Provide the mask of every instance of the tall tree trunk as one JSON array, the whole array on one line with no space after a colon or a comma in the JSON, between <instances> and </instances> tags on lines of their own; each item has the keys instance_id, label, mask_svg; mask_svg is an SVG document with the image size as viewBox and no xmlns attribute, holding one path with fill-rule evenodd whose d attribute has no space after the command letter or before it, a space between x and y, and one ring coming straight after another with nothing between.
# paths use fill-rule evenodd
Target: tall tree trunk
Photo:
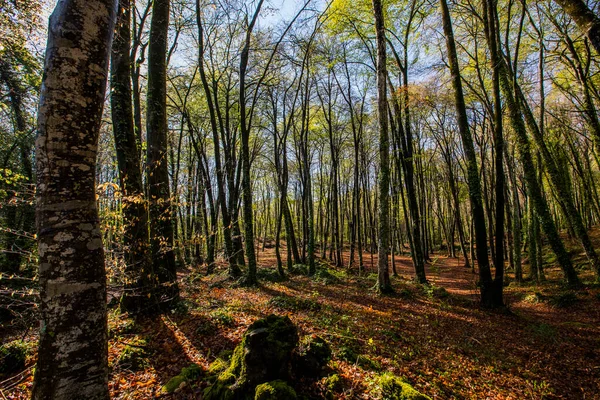
<instances>
[{"instance_id":1,"label":"tall tree trunk","mask_svg":"<svg viewBox=\"0 0 600 400\"><path fill-rule=\"evenodd\" d=\"M252 191L250 171L250 153L249 142L250 128L246 108L246 72L248 63L252 31L257 20L264 0L260 0L251 22L247 29L245 44L242 50L240 58L240 91L239 96L241 139L242 184L243 211L245 242L245 250L248 261L247 284L254 285L257 283L256 271L257 267L254 242Z\"/></svg>"},{"instance_id":2,"label":"tall tree trunk","mask_svg":"<svg viewBox=\"0 0 600 400\"><path fill-rule=\"evenodd\" d=\"M147 124L147 178L149 202L150 240L153 267L161 287L159 294L161 302L170 303L178 301L179 295L177 280L174 246L174 235L171 211L171 197L169 183L167 148L168 144L168 132L166 108L167 42L169 23L169 0L155 0L153 3L148 52Z\"/></svg>"},{"instance_id":3,"label":"tall tree trunk","mask_svg":"<svg viewBox=\"0 0 600 400\"><path fill-rule=\"evenodd\" d=\"M389 197L390 175L388 118L387 85L387 63L384 18L381 0L372 0L375 21L377 49L377 78L378 100L379 146L380 168L378 179L379 209L378 210L379 238L377 291L381 293L387 293L392 291L388 265L388 255L390 231L389 212Z\"/></svg>"},{"instance_id":4,"label":"tall tree trunk","mask_svg":"<svg viewBox=\"0 0 600 400\"><path fill-rule=\"evenodd\" d=\"M36 205L39 267L41 325L37 363L32 392L32 399L109 399L106 300L106 278L103 247L95 195L96 154L108 72L108 63L118 4L111 0L65 0L59 2L51 18L38 117L38 135L36 143L37 179Z\"/></svg>"},{"instance_id":5,"label":"tall tree trunk","mask_svg":"<svg viewBox=\"0 0 600 400\"><path fill-rule=\"evenodd\" d=\"M547 202L543 195L541 186L538 180L536 169L531 152L529 139L526 132L525 124L513 94L511 85L508 78L506 70L506 66L503 62L501 65L500 78L501 84L509 114L510 121L514 132L516 136L516 144L520 159L524 172L525 180L528 187L529 195L533 203L536 214L552 248L563 271L567 282L571 285L577 285L579 280L570 258L558 233L558 230L550 212Z\"/></svg>"},{"instance_id":6,"label":"tall tree trunk","mask_svg":"<svg viewBox=\"0 0 600 400\"><path fill-rule=\"evenodd\" d=\"M475 246L480 282L491 282L492 279L488 255L487 237L480 179L473 139L470 131L459 66L451 19L446 0L440 0L443 20L443 25L447 46L449 63L454 91L458 125L467 164L467 178L472 217L472 224L474 231L476 247ZM487 304L482 287L481 299L482 303ZM473 246L473 235L471 235L471 246Z\"/></svg>"},{"instance_id":7,"label":"tall tree trunk","mask_svg":"<svg viewBox=\"0 0 600 400\"><path fill-rule=\"evenodd\" d=\"M153 272L149 256L148 215L147 204L144 197L140 159L133 122L132 97L130 74L131 70L130 54L130 27L131 5L129 0L120 0L115 37L112 48L111 71L111 109L122 199L124 260L125 264L125 288L121 301L122 310L136 312L149 308L152 301L151 289Z\"/></svg>"},{"instance_id":8,"label":"tall tree trunk","mask_svg":"<svg viewBox=\"0 0 600 400\"><path fill-rule=\"evenodd\" d=\"M499 29L497 25L497 0L485 0L484 5L485 12L484 19L486 27L486 35L490 52L490 59L492 67L493 99L493 134L495 181L494 187L495 193L495 228L494 232L495 240L494 262L495 274L493 282L481 282L482 292L484 298L484 304L491 307L503 306L504 251L504 228L505 186L504 165L503 161L504 153L502 102L500 91L500 73L501 75L499 40Z\"/></svg>"}]
</instances>

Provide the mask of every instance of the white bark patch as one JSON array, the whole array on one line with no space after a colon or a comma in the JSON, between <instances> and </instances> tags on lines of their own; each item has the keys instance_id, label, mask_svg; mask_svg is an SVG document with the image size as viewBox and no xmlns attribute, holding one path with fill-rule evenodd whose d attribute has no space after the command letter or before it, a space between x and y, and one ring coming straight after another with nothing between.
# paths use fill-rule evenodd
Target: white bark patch
<instances>
[{"instance_id":1,"label":"white bark patch","mask_svg":"<svg viewBox=\"0 0 600 400\"><path fill-rule=\"evenodd\" d=\"M89 223L82 223L84 224L79 224L78 228L83 231L91 231L93 229L93 225Z\"/></svg>"},{"instance_id":2,"label":"white bark patch","mask_svg":"<svg viewBox=\"0 0 600 400\"><path fill-rule=\"evenodd\" d=\"M54 236L53 240L59 242L64 242L72 240L75 237L71 234L66 232L59 232L58 234Z\"/></svg>"},{"instance_id":3,"label":"white bark patch","mask_svg":"<svg viewBox=\"0 0 600 400\"><path fill-rule=\"evenodd\" d=\"M92 168L88 165L84 164L73 164L74 169L75 168L78 168L83 171L88 171Z\"/></svg>"},{"instance_id":4,"label":"white bark patch","mask_svg":"<svg viewBox=\"0 0 600 400\"><path fill-rule=\"evenodd\" d=\"M89 249L87 250L93 251L103 247L101 246L103 246L101 238L97 238L92 240L85 246Z\"/></svg>"},{"instance_id":5,"label":"white bark patch","mask_svg":"<svg viewBox=\"0 0 600 400\"><path fill-rule=\"evenodd\" d=\"M101 287L101 283L96 282L92 283L67 282L63 279L56 279L54 280L48 280L47 284L45 300L49 300L54 297L64 295L68 295L76 293L93 289L97 289Z\"/></svg>"}]
</instances>

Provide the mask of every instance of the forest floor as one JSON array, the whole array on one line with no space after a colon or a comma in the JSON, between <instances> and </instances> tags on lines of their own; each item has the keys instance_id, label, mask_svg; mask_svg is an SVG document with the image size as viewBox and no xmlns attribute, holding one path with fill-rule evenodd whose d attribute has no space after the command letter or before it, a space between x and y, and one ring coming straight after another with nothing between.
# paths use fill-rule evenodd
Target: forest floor
<instances>
[{"instance_id":1,"label":"forest floor","mask_svg":"<svg viewBox=\"0 0 600 400\"><path fill-rule=\"evenodd\" d=\"M272 248L258 254L262 280L258 288L242 288L226 278L224 272L207 277L196 271L181 271L180 281L185 307L160 317L134 320L112 308L109 313L110 395L116 399L148 399L153 398L198 399L207 384L202 378L172 394L163 394L161 387L192 362L206 369L223 350L233 350L250 323L272 313L289 316L297 325L301 335L316 334L331 342L333 355L328 374L339 374L342 383L332 391L325 377L315 382L295 381L295 389L309 398L351 399L373 399L380 373L390 371L434 399L600 399L600 288L588 268L579 270L585 286L574 292L560 286L560 273L551 256L546 256L547 283L512 283L505 287L506 312L483 310L478 305L477 276L457 260L442 256L433 256L426 269L430 287L414 283L412 264L407 257L396 258L397 276L392 278L395 294L379 297L372 289L376 280L370 254L365 254L366 273L362 276L324 266L316 278L294 275L276 283ZM27 399L32 382L31 372L35 359L32 349L25 371L0 382L0 396L7 399ZM21 337L35 349L35 328L26 332L0 329L2 341ZM143 362L135 367L122 362L125 353L135 348L144 350ZM593 234L600 244L600 229ZM575 254L581 264L583 254Z\"/></svg>"}]
</instances>

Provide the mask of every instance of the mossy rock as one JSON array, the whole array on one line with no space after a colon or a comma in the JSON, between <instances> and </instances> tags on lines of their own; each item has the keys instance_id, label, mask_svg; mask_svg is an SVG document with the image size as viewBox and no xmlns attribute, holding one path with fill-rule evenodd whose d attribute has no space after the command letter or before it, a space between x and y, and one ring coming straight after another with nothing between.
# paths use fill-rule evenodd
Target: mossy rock
<instances>
[{"instance_id":1,"label":"mossy rock","mask_svg":"<svg viewBox=\"0 0 600 400\"><path fill-rule=\"evenodd\" d=\"M416 390L410 385L398 377L390 373L385 373L376 377L377 388L374 393L377 399L386 400L431 400L431 398L422 394Z\"/></svg>"},{"instance_id":2,"label":"mossy rock","mask_svg":"<svg viewBox=\"0 0 600 400\"><path fill-rule=\"evenodd\" d=\"M219 374L228 368L230 363L229 360L224 359L219 357L214 360L210 365L207 371L208 376L209 375L215 375Z\"/></svg>"},{"instance_id":3,"label":"mossy rock","mask_svg":"<svg viewBox=\"0 0 600 400\"><path fill-rule=\"evenodd\" d=\"M294 389L288 385L284 380L280 380L273 381L261 384L256 387L255 392L254 400L293 400L297 399L297 395Z\"/></svg>"},{"instance_id":4,"label":"mossy rock","mask_svg":"<svg viewBox=\"0 0 600 400\"><path fill-rule=\"evenodd\" d=\"M331 359L332 353L330 346L324 339L318 336L306 336L301 342L294 356L294 368L297 374L309 377L318 377Z\"/></svg>"},{"instance_id":5,"label":"mossy rock","mask_svg":"<svg viewBox=\"0 0 600 400\"><path fill-rule=\"evenodd\" d=\"M287 316L283 317L271 315L251 324L244 335L241 342L235 349L228 368L221 373L213 384L204 391L204 400L251 400L256 386L263 383L287 378L292 352L298 342L297 329Z\"/></svg>"},{"instance_id":6,"label":"mossy rock","mask_svg":"<svg viewBox=\"0 0 600 400\"><path fill-rule=\"evenodd\" d=\"M121 367L129 369L133 371L139 371L145 369L148 365L148 358L149 354L146 340L142 339L138 339L133 341L125 346L118 358L116 364Z\"/></svg>"},{"instance_id":7,"label":"mossy rock","mask_svg":"<svg viewBox=\"0 0 600 400\"><path fill-rule=\"evenodd\" d=\"M187 367L184 367L178 375L172 378L163 386L162 391L166 393L172 393L181 388L186 384L197 379L202 375L202 371L201 367L196 364L191 364Z\"/></svg>"},{"instance_id":8,"label":"mossy rock","mask_svg":"<svg viewBox=\"0 0 600 400\"><path fill-rule=\"evenodd\" d=\"M0 374L9 374L21 371L21 370L25 369L25 364L27 356L27 346L22 340L16 340L3 345L0 348Z\"/></svg>"}]
</instances>

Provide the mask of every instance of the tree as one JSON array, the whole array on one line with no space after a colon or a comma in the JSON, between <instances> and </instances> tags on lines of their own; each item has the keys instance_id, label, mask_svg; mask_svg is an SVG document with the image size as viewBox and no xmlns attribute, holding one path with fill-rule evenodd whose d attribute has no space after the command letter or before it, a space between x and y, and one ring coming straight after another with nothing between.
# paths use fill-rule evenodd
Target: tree
<instances>
[{"instance_id":1,"label":"tree","mask_svg":"<svg viewBox=\"0 0 600 400\"><path fill-rule=\"evenodd\" d=\"M147 125L147 177L149 209L150 241L154 272L158 281L162 287L159 294L161 302L172 303L178 300L179 293L177 279L174 246L174 236L171 211L171 198L169 182L167 150L167 119L166 96L167 60L167 40L169 24L169 0L155 0L153 4L148 53Z\"/></svg>"},{"instance_id":2,"label":"tree","mask_svg":"<svg viewBox=\"0 0 600 400\"><path fill-rule=\"evenodd\" d=\"M243 211L245 234L245 245L246 255L248 259L248 266L247 283L253 285L257 284L256 271L256 257L254 247L254 239L252 193L250 171L250 155L249 140L251 115L248 119L246 108L246 74L248 63L252 32L261 10L263 0L260 0L250 23L247 29L245 43L241 53L240 62L240 91L239 98L241 135L242 149L241 147L242 176L242 183Z\"/></svg>"},{"instance_id":3,"label":"tree","mask_svg":"<svg viewBox=\"0 0 600 400\"><path fill-rule=\"evenodd\" d=\"M449 66L452 78L459 131L461 137L467 165L467 180L469 188L469 196L475 233L477 263L479 270L480 281L491 280L491 275L488 254L487 237L481 187L474 145L470 130L466 106L463 92L462 81L458 60L451 18L446 0L440 0L442 14L444 34L445 34ZM482 303L486 302L482 287L481 299Z\"/></svg>"},{"instance_id":4,"label":"tree","mask_svg":"<svg viewBox=\"0 0 600 400\"><path fill-rule=\"evenodd\" d=\"M97 146L106 86L109 56L117 11L116 2L107 0L66 0L59 3L51 16L38 118L37 157L37 219L39 267L41 328L37 363L32 394L32 399L108 399L108 372L106 294L106 280L103 249L95 195Z\"/></svg>"},{"instance_id":5,"label":"tree","mask_svg":"<svg viewBox=\"0 0 600 400\"><path fill-rule=\"evenodd\" d=\"M389 233L390 228L389 217L389 186L390 182L389 151L388 114L387 89L387 62L384 18L381 0L373 0L373 9L375 21L377 48L377 99L379 131L379 147L380 167L378 181L379 206L378 213L379 234L378 253L378 271L377 290L381 293L387 293L392 291L388 265Z\"/></svg>"},{"instance_id":6,"label":"tree","mask_svg":"<svg viewBox=\"0 0 600 400\"><path fill-rule=\"evenodd\" d=\"M600 19L586 4L583 0L555 0L574 21L590 41L590 42L599 54L600 52Z\"/></svg>"},{"instance_id":7,"label":"tree","mask_svg":"<svg viewBox=\"0 0 600 400\"><path fill-rule=\"evenodd\" d=\"M131 5L129 0L120 0L116 32L112 48L111 65L111 110L122 197L124 262L125 262L125 288L121 303L121 309L134 312L149 308L153 300L151 293L152 280L147 278L153 276L149 255L148 212L144 194L139 152L134 127L132 98L130 49L131 37Z\"/></svg>"}]
</instances>

